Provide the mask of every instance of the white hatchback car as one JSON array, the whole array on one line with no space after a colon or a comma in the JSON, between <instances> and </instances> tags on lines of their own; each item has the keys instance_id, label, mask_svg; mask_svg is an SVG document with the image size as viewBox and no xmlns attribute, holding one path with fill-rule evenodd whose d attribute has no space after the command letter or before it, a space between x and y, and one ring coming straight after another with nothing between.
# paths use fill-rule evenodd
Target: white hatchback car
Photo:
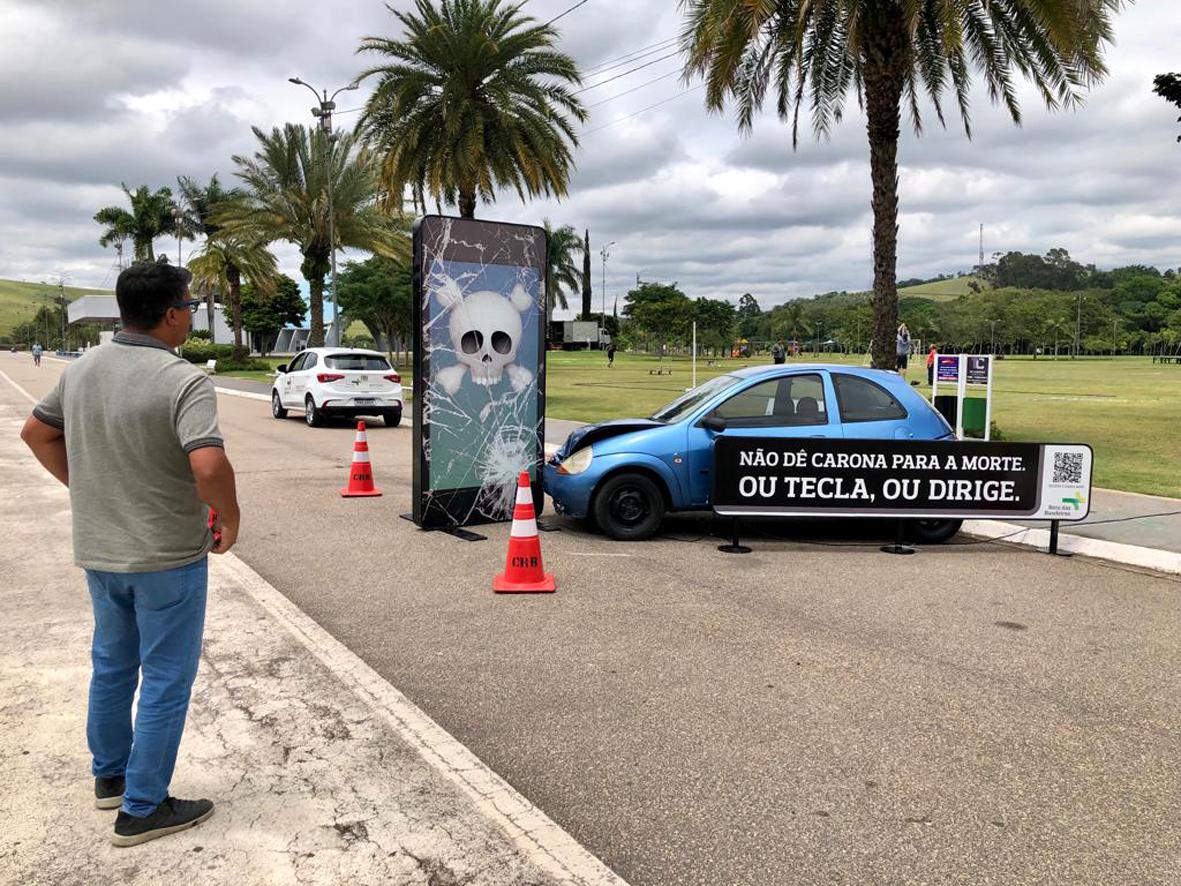
<instances>
[{"instance_id":1,"label":"white hatchback car","mask_svg":"<svg viewBox=\"0 0 1181 886\"><path fill-rule=\"evenodd\" d=\"M385 356L377 351L336 348L311 348L301 352L288 364L280 366L271 392L272 414L277 419L285 419L289 408L303 409L308 426L319 427L329 416L351 417L381 415L387 427L396 427L401 420L404 401L400 375L393 369Z\"/></svg>"}]
</instances>

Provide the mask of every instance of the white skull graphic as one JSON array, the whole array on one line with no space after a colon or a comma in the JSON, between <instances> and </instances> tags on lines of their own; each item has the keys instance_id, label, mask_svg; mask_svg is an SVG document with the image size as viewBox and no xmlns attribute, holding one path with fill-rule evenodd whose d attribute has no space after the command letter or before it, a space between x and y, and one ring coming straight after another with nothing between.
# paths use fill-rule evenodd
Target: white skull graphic
<instances>
[{"instance_id":1,"label":"white skull graphic","mask_svg":"<svg viewBox=\"0 0 1181 886\"><path fill-rule=\"evenodd\" d=\"M447 394L454 394L460 386L465 374L470 373L473 383L485 386L498 384L506 372L514 390L523 390L532 381L532 372L514 363L519 348L522 332L522 314L532 306L533 300L523 286L517 284L509 297L485 289L464 297L456 281L444 278L438 292L439 301L450 310L449 335L459 363L438 372L436 376Z\"/></svg>"}]
</instances>

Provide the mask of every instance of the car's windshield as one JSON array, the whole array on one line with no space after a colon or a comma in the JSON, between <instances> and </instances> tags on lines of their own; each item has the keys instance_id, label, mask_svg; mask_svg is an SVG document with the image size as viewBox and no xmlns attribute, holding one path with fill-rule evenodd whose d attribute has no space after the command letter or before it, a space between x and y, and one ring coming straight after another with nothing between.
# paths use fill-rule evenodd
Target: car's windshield
<instances>
[{"instance_id":1,"label":"car's windshield","mask_svg":"<svg viewBox=\"0 0 1181 886\"><path fill-rule=\"evenodd\" d=\"M652 420L668 423L674 422L691 412L698 406L716 395L741 382L741 378L731 375L722 375L712 379L687 392L662 408L651 416Z\"/></svg>"},{"instance_id":2,"label":"car's windshield","mask_svg":"<svg viewBox=\"0 0 1181 886\"><path fill-rule=\"evenodd\" d=\"M383 371L389 369L390 365L385 358L379 355L338 353L329 355L325 357L326 366L331 369L351 371Z\"/></svg>"}]
</instances>

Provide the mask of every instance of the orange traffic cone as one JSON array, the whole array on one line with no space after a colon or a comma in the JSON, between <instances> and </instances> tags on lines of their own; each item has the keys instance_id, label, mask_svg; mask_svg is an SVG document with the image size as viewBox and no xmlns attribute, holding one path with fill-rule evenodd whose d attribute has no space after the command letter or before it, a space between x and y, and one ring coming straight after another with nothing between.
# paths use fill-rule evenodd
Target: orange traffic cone
<instances>
[{"instance_id":1,"label":"orange traffic cone","mask_svg":"<svg viewBox=\"0 0 1181 886\"><path fill-rule=\"evenodd\" d=\"M359 421L354 446L353 460L350 469L347 487L340 489L340 496L345 497L366 497L379 496L383 493L374 486L367 440L365 425L363 421Z\"/></svg>"},{"instance_id":2,"label":"orange traffic cone","mask_svg":"<svg viewBox=\"0 0 1181 886\"><path fill-rule=\"evenodd\" d=\"M505 570L494 578L493 589L497 592L552 592L557 590L553 574L544 572L529 476L528 471L522 471L519 476L517 493Z\"/></svg>"}]
</instances>

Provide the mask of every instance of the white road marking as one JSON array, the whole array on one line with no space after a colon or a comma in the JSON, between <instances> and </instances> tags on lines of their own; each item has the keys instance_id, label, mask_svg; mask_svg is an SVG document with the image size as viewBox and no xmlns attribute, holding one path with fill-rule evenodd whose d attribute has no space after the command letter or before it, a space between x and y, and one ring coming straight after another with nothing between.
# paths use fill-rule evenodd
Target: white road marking
<instances>
[{"instance_id":1,"label":"white road marking","mask_svg":"<svg viewBox=\"0 0 1181 886\"><path fill-rule=\"evenodd\" d=\"M269 395L259 393L221 387L215 386L215 391L220 394L248 399L270 402L271 399Z\"/></svg>"},{"instance_id":2,"label":"white road marking","mask_svg":"<svg viewBox=\"0 0 1181 886\"><path fill-rule=\"evenodd\" d=\"M410 701L391 684L232 553L210 557L211 575L227 574L242 585L251 596L340 680L384 719L430 765L460 789L489 820L506 832L519 851L530 861L562 883L574 886L627 886L627 883ZM0 376L33 403L37 399L0 370ZM223 390L227 393L261 396Z\"/></svg>"},{"instance_id":3,"label":"white road marking","mask_svg":"<svg viewBox=\"0 0 1181 886\"><path fill-rule=\"evenodd\" d=\"M626 882L517 791L364 662L232 553L210 559L213 574L226 572L247 589L251 596L292 634L339 679L376 712L433 767L466 794L486 817L503 830L527 859L563 883L579 886L627 886Z\"/></svg>"}]
</instances>

